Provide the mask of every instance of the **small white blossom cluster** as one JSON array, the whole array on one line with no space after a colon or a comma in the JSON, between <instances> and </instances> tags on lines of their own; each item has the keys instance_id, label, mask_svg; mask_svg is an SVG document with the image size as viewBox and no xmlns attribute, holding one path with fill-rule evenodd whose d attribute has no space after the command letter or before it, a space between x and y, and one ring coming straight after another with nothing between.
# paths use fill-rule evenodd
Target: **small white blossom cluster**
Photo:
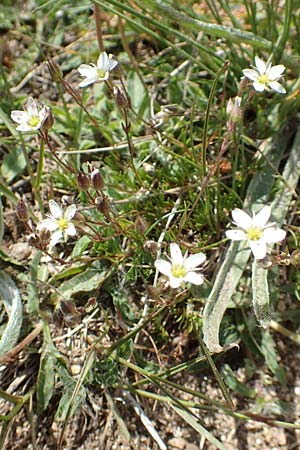
<instances>
[{"instance_id":1,"label":"small white blossom cluster","mask_svg":"<svg viewBox=\"0 0 300 450\"><path fill-rule=\"evenodd\" d=\"M226 231L226 236L230 239L236 241L241 241L246 240L256 260L262 260L267 254L267 245L280 242L285 238L287 232L277 227L276 222L269 222L271 214L271 210L270 206L264 206L258 213L253 215L252 217L242 210L237 208L232 211L233 223L238 228ZM204 263L206 259L205 253L198 253L187 257L187 253L183 256L177 243L170 243L170 256L169 261L162 259L155 260L155 266L158 271L169 278L169 283L172 288L178 288L185 282L189 282L196 285L201 285L204 280L203 274L197 273L200 269L197 267Z\"/></svg>"}]
</instances>

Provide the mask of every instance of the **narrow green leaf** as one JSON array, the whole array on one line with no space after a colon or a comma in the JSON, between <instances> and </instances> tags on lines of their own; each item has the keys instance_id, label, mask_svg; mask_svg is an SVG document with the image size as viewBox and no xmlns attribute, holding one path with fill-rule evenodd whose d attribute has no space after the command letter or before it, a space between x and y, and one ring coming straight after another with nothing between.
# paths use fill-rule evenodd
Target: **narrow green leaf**
<instances>
[{"instance_id":1,"label":"narrow green leaf","mask_svg":"<svg viewBox=\"0 0 300 450\"><path fill-rule=\"evenodd\" d=\"M257 394L255 390L250 388L242 382L240 382L237 378L235 373L230 367L227 363L222 368L222 374L224 381L229 388L233 391L243 396L244 397L248 397L254 399L256 398Z\"/></svg>"},{"instance_id":2,"label":"narrow green leaf","mask_svg":"<svg viewBox=\"0 0 300 450\"><path fill-rule=\"evenodd\" d=\"M1 165L1 173L3 177L6 181L8 183L12 182L14 178L21 174L24 170L26 166L26 161L21 147L16 146L12 146L9 152L4 156L3 161Z\"/></svg>"},{"instance_id":3,"label":"narrow green leaf","mask_svg":"<svg viewBox=\"0 0 300 450\"><path fill-rule=\"evenodd\" d=\"M72 252L72 259L78 257L82 256L84 251L86 250L89 245L91 241L91 238L88 236L84 235L76 242Z\"/></svg>"},{"instance_id":4,"label":"narrow green leaf","mask_svg":"<svg viewBox=\"0 0 300 450\"><path fill-rule=\"evenodd\" d=\"M28 291L27 298L27 309L29 314L34 316L38 314L39 310L39 301L37 285L38 279L38 272L39 264L42 253L38 251L32 260L30 268L30 284L29 282L27 293Z\"/></svg>"},{"instance_id":5,"label":"narrow green leaf","mask_svg":"<svg viewBox=\"0 0 300 450\"><path fill-rule=\"evenodd\" d=\"M194 416L187 412L187 411L180 408L171 404L170 403L170 407L171 407L175 410L177 414L183 418L189 425L208 441L214 445L217 449L222 450L226 450L226 447L218 440L207 430L196 420Z\"/></svg>"},{"instance_id":6,"label":"narrow green leaf","mask_svg":"<svg viewBox=\"0 0 300 450\"><path fill-rule=\"evenodd\" d=\"M276 345L271 334L267 329L262 333L261 350L264 357L267 365L269 369L272 373L276 375L277 379L284 385L286 384L286 375L283 367L279 363L279 356L277 352Z\"/></svg>"},{"instance_id":7,"label":"narrow green leaf","mask_svg":"<svg viewBox=\"0 0 300 450\"><path fill-rule=\"evenodd\" d=\"M136 72L131 70L127 75L127 87L129 96L131 100L131 104L134 111L138 113L141 118L142 116L145 120L149 118L150 104L148 92L146 90L144 85L141 81Z\"/></svg>"},{"instance_id":8,"label":"narrow green leaf","mask_svg":"<svg viewBox=\"0 0 300 450\"><path fill-rule=\"evenodd\" d=\"M119 410L116 405L116 404L113 399L109 394L107 390L105 392L105 396L107 400L108 405L110 406L111 410L113 413L117 423L124 437L127 442L130 442L131 438L130 434L126 425L121 415Z\"/></svg>"},{"instance_id":9,"label":"narrow green leaf","mask_svg":"<svg viewBox=\"0 0 300 450\"><path fill-rule=\"evenodd\" d=\"M37 405L39 413L46 409L53 395L54 387L54 372L55 358L49 351L49 346L50 345L46 344L42 352L40 363L38 376L37 383Z\"/></svg>"},{"instance_id":10,"label":"narrow green leaf","mask_svg":"<svg viewBox=\"0 0 300 450\"><path fill-rule=\"evenodd\" d=\"M69 300L73 295L79 292L88 292L92 291L102 284L106 278L110 275L112 269L104 269L103 265L100 261L96 261L89 267L83 272L62 283L59 287L59 294L58 291L53 294L54 299L57 295L61 295L65 300Z\"/></svg>"}]
</instances>

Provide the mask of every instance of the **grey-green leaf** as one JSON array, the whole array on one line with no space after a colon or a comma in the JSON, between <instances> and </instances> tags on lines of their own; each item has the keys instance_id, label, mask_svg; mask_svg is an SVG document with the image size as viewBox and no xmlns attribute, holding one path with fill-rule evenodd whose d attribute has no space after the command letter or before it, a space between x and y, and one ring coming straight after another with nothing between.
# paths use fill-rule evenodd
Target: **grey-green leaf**
<instances>
[{"instance_id":1,"label":"grey-green leaf","mask_svg":"<svg viewBox=\"0 0 300 450\"><path fill-rule=\"evenodd\" d=\"M252 265L252 298L254 311L257 319L259 323L263 328L267 328L269 324L270 320L269 293L267 276L268 270L263 269L258 261L254 261Z\"/></svg>"},{"instance_id":2,"label":"grey-green leaf","mask_svg":"<svg viewBox=\"0 0 300 450\"><path fill-rule=\"evenodd\" d=\"M21 328L23 316L23 309L19 291L16 285L9 275L7 275L4 271L0 271L0 296L6 310L8 317L8 321L3 334L0 341L0 356L2 356L14 347L18 340Z\"/></svg>"}]
</instances>

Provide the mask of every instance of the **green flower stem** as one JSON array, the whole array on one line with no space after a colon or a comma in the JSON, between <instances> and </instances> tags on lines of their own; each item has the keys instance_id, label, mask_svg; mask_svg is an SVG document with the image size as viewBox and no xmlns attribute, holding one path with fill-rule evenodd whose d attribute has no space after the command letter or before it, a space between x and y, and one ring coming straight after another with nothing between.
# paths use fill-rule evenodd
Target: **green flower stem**
<instances>
[{"instance_id":1,"label":"green flower stem","mask_svg":"<svg viewBox=\"0 0 300 450\"><path fill-rule=\"evenodd\" d=\"M45 143L43 139L41 137L40 141L39 158L37 168L36 184L35 185L36 191L39 191L43 173L44 161L45 147Z\"/></svg>"},{"instance_id":2,"label":"green flower stem","mask_svg":"<svg viewBox=\"0 0 300 450\"><path fill-rule=\"evenodd\" d=\"M293 7L293 0L285 0L285 14L282 32L277 41L273 50L274 59L274 63L277 64L280 60L284 50L285 45L288 40L290 33L290 26L292 17Z\"/></svg>"},{"instance_id":3,"label":"green flower stem","mask_svg":"<svg viewBox=\"0 0 300 450\"><path fill-rule=\"evenodd\" d=\"M98 45L100 52L104 52L104 46L102 32L101 22L101 18L99 6L100 5L94 4L94 12L96 31L97 35Z\"/></svg>"}]
</instances>

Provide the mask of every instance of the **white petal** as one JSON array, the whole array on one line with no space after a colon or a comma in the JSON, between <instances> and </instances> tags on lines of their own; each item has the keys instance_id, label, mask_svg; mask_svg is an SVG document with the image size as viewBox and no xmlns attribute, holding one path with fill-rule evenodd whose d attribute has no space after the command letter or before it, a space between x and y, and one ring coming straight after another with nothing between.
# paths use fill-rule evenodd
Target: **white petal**
<instances>
[{"instance_id":1,"label":"white petal","mask_svg":"<svg viewBox=\"0 0 300 450\"><path fill-rule=\"evenodd\" d=\"M38 116L38 105L34 98L33 97L29 97L26 102L24 106L24 107L28 112L30 116Z\"/></svg>"},{"instance_id":2,"label":"white petal","mask_svg":"<svg viewBox=\"0 0 300 450\"><path fill-rule=\"evenodd\" d=\"M88 78L84 80L79 83L79 87L85 87L96 82L97 80L98 82L98 77L94 77L92 78Z\"/></svg>"},{"instance_id":3,"label":"white petal","mask_svg":"<svg viewBox=\"0 0 300 450\"><path fill-rule=\"evenodd\" d=\"M273 228L266 228L264 231L264 240L268 243L274 243L282 241L285 237L286 235L286 231L281 229Z\"/></svg>"},{"instance_id":4,"label":"white petal","mask_svg":"<svg viewBox=\"0 0 300 450\"><path fill-rule=\"evenodd\" d=\"M109 58L106 52L101 52L97 61L97 67L102 70L109 70Z\"/></svg>"},{"instance_id":5,"label":"white petal","mask_svg":"<svg viewBox=\"0 0 300 450\"><path fill-rule=\"evenodd\" d=\"M16 128L16 130L23 132L35 131L38 128L34 127L31 127L27 124L23 123L25 124L18 125Z\"/></svg>"},{"instance_id":6,"label":"white petal","mask_svg":"<svg viewBox=\"0 0 300 450\"><path fill-rule=\"evenodd\" d=\"M253 81L257 80L258 76L258 75L257 71L256 71L252 69L245 69L242 71L245 76L249 79Z\"/></svg>"},{"instance_id":7,"label":"white petal","mask_svg":"<svg viewBox=\"0 0 300 450\"><path fill-rule=\"evenodd\" d=\"M193 269L202 264L206 259L206 255L203 253L196 253L198 254L190 255L184 262L184 267L188 270Z\"/></svg>"},{"instance_id":8,"label":"white petal","mask_svg":"<svg viewBox=\"0 0 300 450\"><path fill-rule=\"evenodd\" d=\"M232 212L232 217L233 219L235 224L239 227L245 230L252 226L253 222L252 217L242 210L238 208L235 208Z\"/></svg>"},{"instance_id":9,"label":"white petal","mask_svg":"<svg viewBox=\"0 0 300 450\"><path fill-rule=\"evenodd\" d=\"M262 74L266 73L266 68L267 68L266 64L262 59L257 56L255 56L255 65L258 70L260 74Z\"/></svg>"},{"instance_id":10,"label":"white petal","mask_svg":"<svg viewBox=\"0 0 300 450\"><path fill-rule=\"evenodd\" d=\"M65 231L67 235L72 236L76 235L77 232L75 227L73 223L69 223L67 229Z\"/></svg>"},{"instance_id":11,"label":"white petal","mask_svg":"<svg viewBox=\"0 0 300 450\"><path fill-rule=\"evenodd\" d=\"M266 225L269 219L271 214L271 210L270 206L267 205L262 208L257 215L254 215L253 220L253 225L257 227L262 228Z\"/></svg>"},{"instance_id":12,"label":"white petal","mask_svg":"<svg viewBox=\"0 0 300 450\"><path fill-rule=\"evenodd\" d=\"M49 109L45 106L43 106L39 113L38 114L38 115L40 119L40 126L43 121L44 121L48 114L48 110L50 110L50 107Z\"/></svg>"},{"instance_id":13,"label":"white petal","mask_svg":"<svg viewBox=\"0 0 300 450\"><path fill-rule=\"evenodd\" d=\"M59 228L58 227L57 223L54 219L48 218L41 221L37 224L37 228L38 230L42 229L46 229L52 232Z\"/></svg>"},{"instance_id":14,"label":"white petal","mask_svg":"<svg viewBox=\"0 0 300 450\"><path fill-rule=\"evenodd\" d=\"M29 116L28 112L16 110L12 111L11 112L11 116L12 120L20 124L24 124L28 122L29 118Z\"/></svg>"},{"instance_id":15,"label":"white petal","mask_svg":"<svg viewBox=\"0 0 300 450\"><path fill-rule=\"evenodd\" d=\"M109 70L111 71L118 65L118 61L111 58L109 60Z\"/></svg>"},{"instance_id":16,"label":"white petal","mask_svg":"<svg viewBox=\"0 0 300 450\"><path fill-rule=\"evenodd\" d=\"M271 67L269 71L268 70L268 75L269 79L274 80L280 78L285 69L285 66L283 65L276 65L272 67Z\"/></svg>"},{"instance_id":17,"label":"white petal","mask_svg":"<svg viewBox=\"0 0 300 450\"><path fill-rule=\"evenodd\" d=\"M81 75L85 77L90 77L91 72L92 74L96 72L96 70L95 66L90 65L86 64L82 64L78 67L77 71L78 70L80 74Z\"/></svg>"},{"instance_id":18,"label":"white petal","mask_svg":"<svg viewBox=\"0 0 300 450\"><path fill-rule=\"evenodd\" d=\"M183 264L183 258L179 245L176 243L171 243L170 246L170 253L171 259L173 264L179 264L179 265Z\"/></svg>"},{"instance_id":19,"label":"white petal","mask_svg":"<svg viewBox=\"0 0 300 450\"><path fill-rule=\"evenodd\" d=\"M75 214L77 209L75 204L71 204L73 205L68 206L65 211L64 216L68 221L72 219L73 218Z\"/></svg>"},{"instance_id":20,"label":"white petal","mask_svg":"<svg viewBox=\"0 0 300 450\"><path fill-rule=\"evenodd\" d=\"M195 272L191 271L192 272L188 272L184 278L184 281L189 282L195 285L199 285L203 284L204 279L203 275L199 274Z\"/></svg>"},{"instance_id":21,"label":"white petal","mask_svg":"<svg viewBox=\"0 0 300 450\"><path fill-rule=\"evenodd\" d=\"M63 234L61 230L59 229L55 231L54 232L52 235L49 246L50 246L50 248L54 247L63 237Z\"/></svg>"},{"instance_id":22,"label":"white petal","mask_svg":"<svg viewBox=\"0 0 300 450\"><path fill-rule=\"evenodd\" d=\"M267 247L265 242L264 241L264 240L253 241L249 240L249 245L252 251L255 258L256 259L263 259L266 255L267 251Z\"/></svg>"},{"instance_id":23,"label":"white petal","mask_svg":"<svg viewBox=\"0 0 300 450\"><path fill-rule=\"evenodd\" d=\"M239 229L235 230L227 230L225 233L227 238L232 239L230 240L238 241L247 239L247 237L244 231L242 230L238 230Z\"/></svg>"},{"instance_id":24,"label":"white petal","mask_svg":"<svg viewBox=\"0 0 300 450\"><path fill-rule=\"evenodd\" d=\"M262 92L266 89L266 85L263 83L257 82L259 81L254 81L253 84L253 88L258 92Z\"/></svg>"},{"instance_id":25,"label":"white petal","mask_svg":"<svg viewBox=\"0 0 300 450\"><path fill-rule=\"evenodd\" d=\"M52 216L56 219L58 219L62 217L63 216L63 212L61 208L54 200L50 200L49 203L49 208Z\"/></svg>"},{"instance_id":26,"label":"white petal","mask_svg":"<svg viewBox=\"0 0 300 450\"><path fill-rule=\"evenodd\" d=\"M184 279L180 277L175 277L172 275L171 274L169 278L170 286L175 289L179 287L180 287L181 284Z\"/></svg>"},{"instance_id":27,"label":"white petal","mask_svg":"<svg viewBox=\"0 0 300 450\"><path fill-rule=\"evenodd\" d=\"M285 88L278 82L276 81L272 81L268 83L268 86L275 91L282 94L285 94L286 92Z\"/></svg>"},{"instance_id":28,"label":"white petal","mask_svg":"<svg viewBox=\"0 0 300 450\"><path fill-rule=\"evenodd\" d=\"M157 270L162 273L162 274L168 276L169 278L171 274L171 270L172 266L171 263L165 260L159 259L157 260L156 260L154 264Z\"/></svg>"}]
</instances>

